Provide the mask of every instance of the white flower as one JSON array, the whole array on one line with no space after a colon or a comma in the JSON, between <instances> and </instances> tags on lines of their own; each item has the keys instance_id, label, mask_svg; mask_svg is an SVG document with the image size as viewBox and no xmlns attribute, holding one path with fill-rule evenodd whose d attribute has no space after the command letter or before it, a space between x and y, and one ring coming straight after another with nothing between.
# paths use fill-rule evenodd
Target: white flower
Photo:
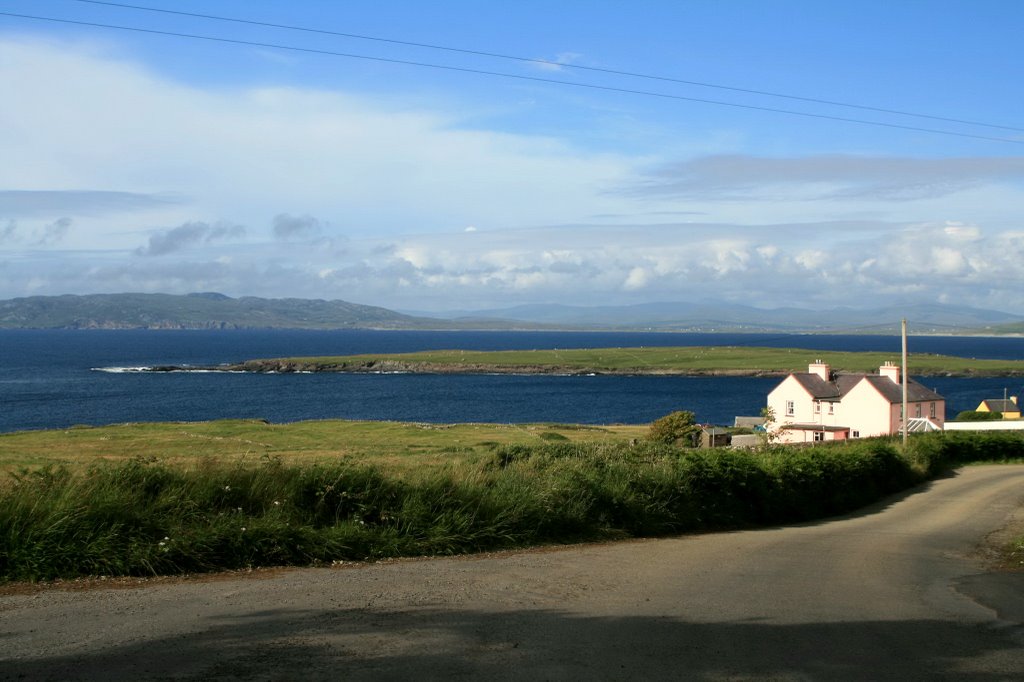
<instances>
[{"instance_id":1,"label":"white flower","mask_svg":"<svg viewBox=\"0 0 1024 682\"><path fill-rule=\"evenodd\" d=\"M229 491L231 490L230 485L225 485L224 488L225 491Z\"/></svg>"}]
</instances>

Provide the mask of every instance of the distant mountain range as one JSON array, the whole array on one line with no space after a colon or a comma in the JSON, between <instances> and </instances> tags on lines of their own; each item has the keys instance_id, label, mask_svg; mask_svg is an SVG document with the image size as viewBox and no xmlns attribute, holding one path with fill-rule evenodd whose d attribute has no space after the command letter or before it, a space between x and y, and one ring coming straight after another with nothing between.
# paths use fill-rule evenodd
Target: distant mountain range
<instances>
[{"instance_id":1,"label":"distant mountain range","mask_svg":"<svg viewBox=\"0 0 1024 682\"><path fill-rule=\"evenodd\" d=\"M310 329L353 328L415 328L437 322L424 321L383 308L336 301L297 299L232 298L216 293L202 293L182 295L125 293L88 295L38 296L0 301L0 328L149 329L305 328Z\"/></svg>"},{"instance_id":2,"label":"distant mountain range","mask_svg":"<svg viewBox=\"0 0 1024 682\"><path fill-rule=\"evenodd\" d=\"M481 329L652 330L656 331L733 332L892 333L898 331L900 318L910 319L913 333L1024 333L1024 316L960 306L920 305L898 308L809 310L796 308L763 309L733 304L652 303L626 306L601 306L531 305L497 309L435 313L402 313L379 307L356 304L340 300L298 299L233 298L213 292L183 295L126 293L85 295L39 296L0 300L0 328L137 329L221 329L276 328L328 329L351 328L407 329Z\"/></svg>"},{"instance_id":3,"label":"distant mountain range","mask_svg":"<svg viewBox=\"0 0 1024 682\"><path fill-rule=\"evenodd\" d=\"M702 304L666 302L618 306L525 305L506 308L467 311L433 312L428 315L464 322L498 320L582 328L706 332L745 332L883 333L898 332L901 319L908 318L915 333L938 333L949 332L1018 333L1024 330L1024 317L1003 312L960 306L931 304L863 309L843 307L824 310L793 308L764 309L729 303Z\"/></svg>"}]
</instances>

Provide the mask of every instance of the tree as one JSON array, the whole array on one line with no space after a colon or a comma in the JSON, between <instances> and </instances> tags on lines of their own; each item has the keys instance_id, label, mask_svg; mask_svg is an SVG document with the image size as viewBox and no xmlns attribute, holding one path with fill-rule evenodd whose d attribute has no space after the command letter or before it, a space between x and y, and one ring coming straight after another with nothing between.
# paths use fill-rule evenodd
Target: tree
<instances>
[{"instance_id":1,"label":"tree","mask_svg":"<svg viewBox=\"0 0 1024 682\"><path fill-rule=\"evenodd\" d=\"M776 421L776 417L774 409L769 406L765 406L761 411L760 416L765 420L758 434L761 441L761 450L768 450L772 444L779 439L779 433L774 428Z\"/></svg>"},{"instance_id":2,"label":"tree","mask_svg":"<svg viewBox=\"0 0 1024 682\"><path fill-rule=\"evenodd\" d=\"M647 438L653 441L669 444L680 444L685 447L695 447L699 441L700 426L695 423L695 416L693 412L682 410L673 412L652 422Z\"/></svg>"}]
</instances>

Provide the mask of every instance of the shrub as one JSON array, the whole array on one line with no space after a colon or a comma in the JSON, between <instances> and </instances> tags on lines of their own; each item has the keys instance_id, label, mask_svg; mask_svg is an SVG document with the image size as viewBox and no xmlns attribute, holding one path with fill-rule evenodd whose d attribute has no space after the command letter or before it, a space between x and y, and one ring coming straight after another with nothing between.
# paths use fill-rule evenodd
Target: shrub
<instances>
[{"instance_id":1,"label":"shrub","mask_svg":"<svg viewBox=\"0 0 1024 682\"><path fill-rule=\"evenodd\" d=\"M434 469L400 479L378 469L336 463L301 467L269 459L258 465L229 464L208 460L194 470L143 460L98 466L76 474L61 466L20 473L0 489L0 580L193 572L266 565L303 564L403 555L446 554L555 542L665 534L689 530L734 528L804 520L848 512L950 467L976 460L1024 460L1024 433L950 433L915 435L907 453L901 455L892 439L867 439L808 448L775 447L761 454L717 449L686 451L653 440L636 444L555 442L500 447L489 464Z\"/></svg>"},{"instance_id":2,"label":"shrub","mask_svg":"<svg viewBox=\"0 0 1024 682\"><path fill-rule=\"evenodd\" d=\"M988 421L1001 420L1003 416L1002 412L968 410L960 412L956 417L954 421Z\"/></svg>"},{"instance_id":3,"label":"shrub","mask_svg":"<svg viewBox=\"0 0 1024 682\"><path fill-rule=\"evenodd\" d=\"M699 438L700 427L695 424L695 416L693 412L687 411L675 411L654 421L650 427L647 438L652 441L669 444L681 444L685 447L692 447L696 445Z\"/></svg>"}]
</instances>

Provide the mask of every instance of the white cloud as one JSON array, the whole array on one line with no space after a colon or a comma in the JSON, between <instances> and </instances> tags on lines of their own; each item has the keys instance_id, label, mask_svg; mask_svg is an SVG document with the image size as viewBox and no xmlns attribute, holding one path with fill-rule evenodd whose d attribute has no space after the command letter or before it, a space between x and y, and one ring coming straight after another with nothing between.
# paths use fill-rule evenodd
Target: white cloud
<instances>
[{"instance_id":1,"label":"white cloud","mask_svg":"<svg viewBox=\"0 0 1024 682\"><path fill-rule=\"evenodd\" d=\"M1024 284L1019 264L1024 257L1024 233L965 242L947 234L945 223L862 226L856 238L833 250L808 247L818 233L836 226L815 223L759 226L686 225L634 225L583 232L576 227L480 232L468 241L461 232L348 242L344 250L310 249L281 250L277 243L212 243L200 249L196 245L155 258L127 262L115 253L93 253L71 260L40 252L0 269L0 288L25 293L31 276L38 293L69 291L221 291L230 295L297 296L344 299L402 308L490 307L538 301L603 304L661 300L734 301L770 307L849 305L855 307L906 301L936 301L941 296L959 303L1024 312L1018 292Z\"/></svg>"},{"instance_id":2,"label":"white cloud","mask_svg":"<svg viewBox=\"0 0 1024 682\"><path fill-rule=\"evenodd\" d=\"M650 280L650 275L648 271L641 267L634 267L629 273L623 285L626 290L631 291L642 289L646 287Z\"/></svg>"},{"instance_id":3,"label":"white cloud","mask_svg":"<svg viewBox=\"0 0 1024 682\"><path fill-rule=\"evenodd\" d=\"M382 101L345 92L277 87L238 89L187 86L157 75L102 46L0 38L0 89L20 95L0 111L0 298L30 293L217 290L232 295L332 297L405 308L481 307L539 301L618 303L658 300L730 300L761 305L868 305L885 300L945 300L985 306L1022 308L1024 232L1015 208L1024 202L1024 158L923 159L830 155L778 158L707 156L674 163L582 150L560 138L488 130L455 108Z\"/></svg>"},{"instance_id":4,"label":"white cloud","mask_svg":"<svg viewBox=\"0 0 1024 682\"><path fill-rule=\"evenodd\" d=\"M92 245L129 248L130 231L206 218L254 225L292 205L292 215L312 215L353 237L443 230L477 221L480 215L505 226L565 221L596 211L619 212L632 202L600 194L600 188L620 183L632 164L627 158L576 150L556 138L487 131L461 126L459 116L337 92L281 87L222 90L193 87L166 80L101 46L0 38L0 88L20 96L0 111L0 148L4 148L4 164L0 165L0 188L18 195L0 195L0 219L18 217L1 209L13 200L32 207L37 220L48 222L70 215L81 230L91 231ZM150 211L141 225L138 216L108 212L119 206ZM107 209L103 220L88 215ZM189 197L187 202L164 197Z\"/></svg>"},{"instance_id":5,"label":"white cloud","mask_svg":"<svg viewBox=\"0 0 1024 682\"><path fill-rule=\"evenodd\" d=\"M968 226L961 224L952 224L948 223L943 230L944 234L950 238L959 241L978 241L981 237L981 230L975 226Z\"/></svg>"},{"instance_id":6,"label":"white cloud","mask_svg":"<svg viewBox=\"0 0 1024 682\"><path fill-rule=\"evenodd\" d=\"M579 60L583 55L579 53L568 51L557 53L554 58L531 62L532 66L539 70L549 72L560 72L565 70L564 66Z\"/></svg>"}]
</instances>

